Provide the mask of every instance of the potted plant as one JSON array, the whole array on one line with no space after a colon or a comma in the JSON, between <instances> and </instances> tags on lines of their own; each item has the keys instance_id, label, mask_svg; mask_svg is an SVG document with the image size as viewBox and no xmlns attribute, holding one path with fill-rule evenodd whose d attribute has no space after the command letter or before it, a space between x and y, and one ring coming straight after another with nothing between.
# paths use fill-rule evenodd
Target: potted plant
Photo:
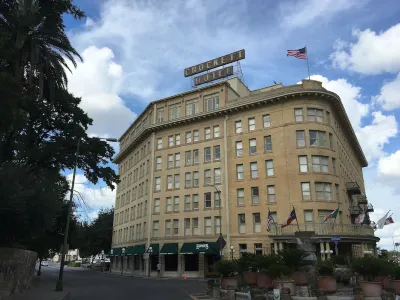
<instances>
[{"instance_id":1,"label":"potted plant","mask_svg":"<svg viewBox=\"0 0 400 300\"><path fill-rule=\"evenodd\" d=\"M380 259L381 261L380 269L380 273L378 277L377 275L377 280L381 282L382 282L383 288L385 290L391 287L390 281L391 279L394 274L395 268L395 263L391 262L388 261L384 259Z\"/></svg>"},{"instance_id":2,"label":"potted plant","mask_svg":"<svg viewBox=\"0 0 400 300\"><path fill-rule=\"evenodd\" d=\"M317 263L316 267L317 279L317 286L319 290L323 292L330 293L336 292L337 288L337 284L336 279L334 276L334 265L332 261L330 260L319 260Z\"/></svg>"},{"instance_id":3,"label":"potted plant","mask_svg":"<svg viewBox=\"0 0 400 300\"><path fill-rule=\"evenodd\" d=\"M244 283L249 286L253 286L257 285L258 269L258 260L256 255L252 253L243 253L242 257L236 260L237 270L239 274L239 275L243 276Z\"/></svg>"},{"instance_id":4,"label":"potted plant","mask_svg":"<svg viewBox=\"0 0 400 300\"><path fill-rule=\"evenodd\" d=\"M297 285L308 285L308 270L310 263L306 258L310 255L303 249L285 249L279 251L278 254L281 263L286 266L290 268L294 271L293 277Z\"/></svg>"},{"instance_id":5,"label":"potted plant","mask_svg":"<svg viewBox=\"0 0 400 300\"><path fill-rule=\"evenodd\" d=\"M361 258L358 258L352 261L352 268L355 273L362 275L364 280L360 280L359 283L365 297L380 297L382 290L382 282L378 281L377 278L381 272L381 260L373 256L368 255Z\"/></svg>"},{"instance_id":6,"label":"potted plant","mask_svg":"<svg viewBox=\"0 0 400 300\"><path fill-rule=\"evenodd\" d=\"M226 290L229 286L233 287L236 290L238 285L236 275L237 274L236 265L234 261L221 260L216 264L217 273L218 271L221 277L221 288Z\"/></svg>"},{"instance_id":7,"label":"potted plant","mask_svg":"<svg viewBox=\"0 0 400 300\"><path fill-rule=\"evenodd\" d=\"M260 288L266 289L270 289L273 285L272 284L272 278L269 273L268 271L269 267L278 261L278 256L273 254L271 255L266 255L258 256L257 261L259 268L259 273L257 279L257 286Z\"/></svg>"},{"instance_id":8,"label":"potted plant","mask_svg":"<svg viewBox=\"0 0 400 300\"><path fill-rule=\"evenodd\" d=\"M396 295L399 295L400 293L400 266L396 265L393 269L392 277L390 281L391 285L391 287L395 289L396 293ZM395 264L394 261L393 264Z\"/></svg>"},{"instance_id":9,"label":"potted plant","mask_svg":"<svg viewBox=\"0 0 400 300\"><path fill-rule=\"evenodd\" d=\"M293 273L294 271L289 267L281 263L278 263L271 265L268 270L269 275L271 276L273 280L273 284L274 288L278 289L287 288L290 290L290 295L294 296L295 294L296 296L296 284L294 280L293 279Z\"/></svg>"}]
</instances>

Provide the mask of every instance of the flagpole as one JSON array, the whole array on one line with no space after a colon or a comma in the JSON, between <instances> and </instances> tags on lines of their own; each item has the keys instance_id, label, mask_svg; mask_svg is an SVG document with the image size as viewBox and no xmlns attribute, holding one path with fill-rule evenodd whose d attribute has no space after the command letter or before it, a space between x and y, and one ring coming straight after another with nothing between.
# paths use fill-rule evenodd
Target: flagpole
<instances>
[{"instance_id":1,"label":"flagpole","mask_svg":"<svg viewBox=\"0 0 400 300\"><path fill-rule=\"evenodd\" d=\"M298 221L297 214L296 214L294 206L293 207L293 211L295 212L297 227L298 227L298 231L300 231L300 229Z\"/></svg>"},{"instance_id":2,"label":"flagpole","mask_svg":"<svg viewBox=\"0 0 400 300\"><path fill-rule=\"evenodd\" d=\"M308 53L307 48L305 45L306 54L306 58L308 70L308 75L310 81L310 71L309 66Z\"/></svg>"}]
</instances>

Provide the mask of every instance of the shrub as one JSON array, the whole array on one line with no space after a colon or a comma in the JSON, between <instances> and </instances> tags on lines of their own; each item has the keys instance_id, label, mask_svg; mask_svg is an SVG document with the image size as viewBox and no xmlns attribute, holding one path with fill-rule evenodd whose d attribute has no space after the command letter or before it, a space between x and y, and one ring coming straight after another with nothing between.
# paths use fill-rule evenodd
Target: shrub
<instances>
[{"instance_id":1,"label":"shrub","mask_svg":"<svg viewBox=\"0 0 400 300\"><path fill-rule=\"evenodd\" d=\"M338 266L348 266L350 262L348 257L343 255L335 255L331 257L333 265Z\"/></svg>"},{"instance_id":2,"label":"shrub","mask_svg":"<svg viewBox=\"0 0 400 300\"><path fill-rule=\"evenodd\" d=\"M256 272L258 268L257 261L257 257L258 256L253 253L243 253L242 257L238 259L234 260L234 262L236 265L237 271L239 274L243 274L243 272L247 272L249 271Z\"/></svg>"},{"instance_id":3,"label":"shrub","mask_svg":"<svg viewBox=\"0 0 400 300\"><path fill-rule=\"evenodd\" d=\"M364 278L368 281L374 281L376 277L380 275L381 274L382 266L382 260L376 257L367 255L361 258L354 259L351 264L353 271L364 276Z\"/></svg>"},{"instance_id":4,"label":"shrub","mask_svg":"<svg viewBox=\"0 0 400 300\"><path fill-rule=\"evenodd\" d=\"M279 261L279 257L277 255L273 254L269 255L258 255L256 259L256 261L258 268L260 271L260 272L268 274L268 269L269 269L271 265L275 264Z\"/></svg>"},{"instance_id":5,"label":"shrub","mask_svg":"<svg viewBox=\"0 0 400 300\"><path fill-rule=\"evenodd\" d=\"M397 266L394 266L392 275L392 279L395 280L400 280L400 266L396 265Z\"/></svg>"},{"instance_id":6,"label":"shrub","mask_svg":"<svg viewBox=\"0 0 400 300\"><path fill-rule=\"evenodd\" d=\"M317 263L316 267L316 271L318 275L323 276L333 276L334 270L334 265L332 261L331 260L327 260L323 261L324 260L319 260Z\"/></svg>"},{"instance_id":7,"label":"shrub","mask_svg":"<svg viewBox=\"0 0 400 300\"><path fill-rule=\"evenodd\" d=\"M274 264L270 266L268 270L268 273L272 278L277 279L289 279L293 273L293 270L287 266L282 264Z\"/></svg>"},{"instance_id":8,"label":"shrub","mask_svg":"<svg viewBox=\"0 0 400 300\"><path fill-rule=\"evenodd\" d=\"M280 250L278 253L280 263L290 268L295 271L297 271L305 268L310 265L310 262L305 258L307 258L309 254L304 250L300 249L283 249L285 250Z\"/></svg>"},{"instance_id":9,"label":"shrub","mask_svg":"<svg viewBox=\"0 0 400 300\"><path fill-rule=\"evenodd\" d=\"M81 267L81 263L79 262L71 262L67 265L70 267Z\"/></svg>"},{"instance_id":10,"label":"shrub","mask_svg":"<svg viewBox=\"0 0 400 300\"><path fill-rule=\"evenodd\" d=\"M234 261L221 260L217 262L216 268L218 273L219 272L221 276L226 277L233 277L235 276L237 271L237 267Z\"/></svg>"},{"instance_id":11,"label":"shrub","mask_svg":"<svg viewBox=\"0 0 400 300\"><path fill-rule=\"evenodd\" d=\"M384 276L389 276L393 277L395 272L395 267L396 267L394 262L390 262L385 259L379 259L381 260L380 273L379 275Z\"/></svg>"}]
</instances>

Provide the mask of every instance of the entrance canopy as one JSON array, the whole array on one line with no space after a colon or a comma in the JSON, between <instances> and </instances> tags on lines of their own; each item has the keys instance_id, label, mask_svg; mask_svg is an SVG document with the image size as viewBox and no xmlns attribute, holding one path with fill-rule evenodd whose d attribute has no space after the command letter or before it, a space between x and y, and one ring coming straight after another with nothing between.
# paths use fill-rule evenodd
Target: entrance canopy
<instances>
[{"instance_id":1,"label":"entrance canopy","mask_svg":"<svg viewBox=\"0 0 400 300\"><path fill-rule=\"evenodd\" d=\"M139 244L141 245L136 245L134 251L133 255L143 255L145 252L145 244Z\"/></svg>"},{"instance_id":2,"label":"entrance canopy","mask_svg":"<svg viewBox=\"0 0 400 300\"><path fill-rule=\"evenodd\" d=\"M165 243L159 253L160 254L167 255L171 255L178 254L178 243Z\"/></svg>"},{"instance_id":3,"label":"entrance canopy","mask_svg":"<svg viewBox=\"0 0 400 300\"><path fill-rule=\"evenodd\" d=\"M122 252L122 248L114 248L110 250L110 256L120 256Z\"/></svg>"},{"instance_id":4,"label":"entrance canopy","mask_svg":"<svg viewBox=\"0 0 400 300\"><path fill-rule=\"evenodd\" d=\"M181 254L215 254L219 253L218 247L216 242L205 242L204 241L200 242L184 243L181 248L180 251Z\"/></svg>"},{"instance_id":5,"label":"entrance canopy","mask_svg":"<svg viewBox=\"0 0 400 300\"><path fill-rule=\"evenodd\" d=\"M135 247L137 246L129 246L128 248L127 246L126 252L125 252L127 256L130 256L134 254L135 252Z\"/></svg>"}]
</instances>

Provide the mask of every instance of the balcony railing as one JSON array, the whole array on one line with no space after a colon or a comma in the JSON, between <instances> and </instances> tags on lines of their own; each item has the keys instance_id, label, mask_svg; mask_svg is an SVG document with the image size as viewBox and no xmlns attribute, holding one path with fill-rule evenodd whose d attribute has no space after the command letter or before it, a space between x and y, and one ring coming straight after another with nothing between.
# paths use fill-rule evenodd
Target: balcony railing
<instances>
[{"instance_id":1,"label":"balcony railing","mask_svg":"<svg viewBox=\"0 0 400 300\"><path fill-rule=\"evenodd\" d=\"M361 214L362 213L362 209L358 206L354 206L350 207L350 213L351 215L355 215L357 216Z\"/></svg>"},{"instance_id":2,"label":"balcony railing","mask_svg":"<svg viewBox=\"0 0 400 300\"><path fill-rule=\"evenodd\" d=\"M270 235L283 236L292 235L294 236L295 232L299 231L314 231L316 235L337 235L366 236L374 236L374 230L370 226L364 225L342 224L299 224L299 229L296 223L295 225L290 225L283 228L279 225L276 226L272 225L271 228Z\"/></svg>"},{"instance_id":3,"label":"balcony railing","mask_svg":"<svg viewBox=\"0 0 400 300\"><path fill-rule=\"evenodd\" d=\"M368 203L367 198L365 195L358 194L356 195L351 196L353 197L353 201L355 200L357 204L366 204Z\"/></svg>"},{"instance_id":4,"label":"balcony railing","mask_svg":"<svg viewBox=\"0 0 400 300\"><path fill-rule=\"evenodd\" d=\"M361 194L361 190L357 182L347 182L346 185L346 187L348 194L352 195Z\"/></svg>"}]
</instances>

